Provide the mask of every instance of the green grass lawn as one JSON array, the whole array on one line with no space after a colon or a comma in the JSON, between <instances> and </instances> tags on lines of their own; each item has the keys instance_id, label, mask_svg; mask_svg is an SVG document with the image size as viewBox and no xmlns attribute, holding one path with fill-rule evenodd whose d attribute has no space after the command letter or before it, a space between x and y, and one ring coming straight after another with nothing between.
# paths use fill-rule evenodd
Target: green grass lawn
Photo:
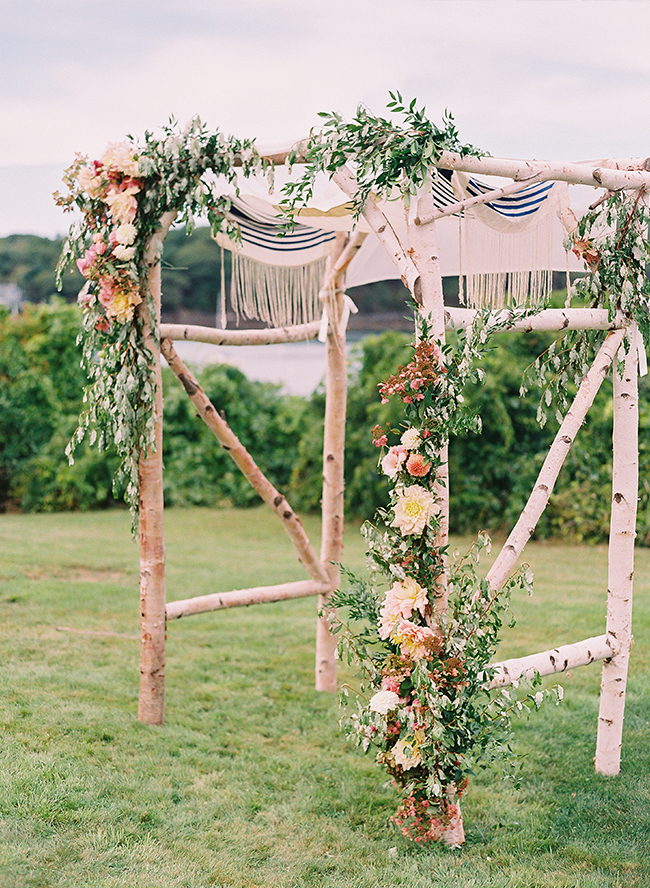
<instances>
[{"instance_id":1,"label":"green grass lawn","mask_svg":"<svg viewBox=\"0 0 650 888\"><path fill-rule=\"evenodd\" d=\"M338 733L338 699L314 691L315 600L304 599L190 617L169 624L166 724L156 728L137 723L138 663L138 551L130 536L130 516L111 510L102 514L0 515L0 731L0 888L205 888L257 888L437 886L445 888L607 888L650 884L650 550L638 551L634 629L636 637L630 668L621 776L606 779L593 773L600 668L597 664L561 677L566 697L561 707L547 707L516 726L516 748L524 757L524 780L518 790L493 773L477 776L464 799L467 844L458 851L409 845L388 822L398 800L383 771ZM302 569L275 516L260 509L246 511L170 510L166 517L169 599L303 578ZM606 548L535 544L526 553L536 575L536 595L513 601L518 624L503 637L502 656L528 653L604 632L606 591ZM355 571L364 569L363 541L354 527L348 533L344 562ZM318 522L305 522L312 539L317 538Z\"/></svg>"}]
</instances>

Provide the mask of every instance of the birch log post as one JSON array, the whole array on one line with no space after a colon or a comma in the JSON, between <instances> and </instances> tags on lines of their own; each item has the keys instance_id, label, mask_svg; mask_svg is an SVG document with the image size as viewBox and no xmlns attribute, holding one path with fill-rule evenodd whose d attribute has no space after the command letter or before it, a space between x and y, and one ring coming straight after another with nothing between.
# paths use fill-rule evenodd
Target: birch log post
<instances>
[{"instance_id":1,"label":"birch log post","mask_svg":"<svg viewBox=\"0 0 650 888\"><path fill-rule=\"evenodd\" d=\"M616 654L619 648L615 639L609 635L603 635L564 645L554 649L518 658L514 658L494 664L495 673L488 687L493 688L505 687L522 678L532 679L537 674L543 676L563 672L601 660L607 660Z\"/></svg>"},{"instance_id":2,"label":"birch log post","mask_svg":"<svg viewBox=\"0 0 650 888\"><path fill-rule=\"evenodd\" d=\"M167 213L161 220L161 226L148 243L146 255L148 274L147 284L153 304L154 317L151 317L146 301L137 307L142 320L144 344L152 356L152 370L156 390L155 403L155 447L151 452L141 454L139 461L139 534L140 556L140 678L138 720L157 726L164 722L165 700L165 556L163 525L162 403L162 385L159 346L154 332L160 322L161 290L161 276L160 259L164 238L174 218L175 213Z\"/></svg>"},{"instance_id":3,"label":"birch log post","mask_svg":"<svg viewBox=\"0 0 650 888\"><path fill-rule=\"evenodd\" d=\"M533 315L518 318L509 309L499 309L490 313L488 321L509 322L506 329L525 332L538 331L600 330L611 331L627 325L628 319L620 312L611 320L606 309L587 309L565 308L561 309L545 309ZM478 312L477 309L450 307L445 307L445 318L447 329L466 329L471 326Z\"/></svg>"},{"instance_id":4,"label":"birch log post","mask_svg":"<svg viewBox=\"0 0 650 888\"><path fill-rule=\"evenodd\" d=\"M618 330L609 334L601 346L591 367L583 379L571 407L565 416L541 469L532 492L519 518L486 577L489 584L495 590L500 588L514 569L517 561L534 530L547 504L561 468L576 435L582 424L600 386L625 335L625 330Z\"/></svg>"},{"instance_id":5,"label":"birch log post","mask_svg":"<svg viewBox=\"0 0 650 888\"><path fill-rule=\"evenodd\" d=\"M161 352L198 411L198 415L212 432L260 496L275 512L294 544L301 562L312 577L320 583L329 584L329 577L312 546L300 520L285 498L265 476L224 419L216 410L194 376L175 351L172 343L168 338L161 341Z\"/></svg>"},{"instance_id":6,"label":"birch log post","mask_svg":"<svg viewBox=\"0 0 650 888\"><path fill-rule=\"evenodd\" d=\"M418 289L412 293L420 307L420 312L429 320L431 337L443 347L445 340L445 315L441 268L437 236L433 216L435 208L431 194L423 190L416 201L416 212L408 227L410 245L409 250L419 274ZM439 464L433 489L440 522L434 545L444 551L449 542L449 491L448 444L445 443L439 453ZM465 840L462 812L456 793L456 786L452 784L446 789L452 805L450 821L441 836L442 841L450 847L460 847ZM436 592L436 612L439 617L448 610L447 564L443 555L443 570L437 581ZM419 218L428 218L427 222L418 224Z\"/></svg>"},{"instance_id":7,"label":"birch log post","mask_svg":"<svg viewBox=\"0 0 650 888\"><path fill-rule=\"evenodd\" d=\"M337 235L336 243L324 278L324 290L320 294L326 306L329 320L326 343L326 401L324 423L321 559L329 577L332 591L339 585L343 538L344 508L344 461L347 388L346 332L341 322L344 306L343 281L344 271L330 275L346 250L346 235ZM319 617L317 621L315 667L315 686L318 691L336 692L336 638L331 632L326 610L329 599L329 592L318 596Z\"/></svg>"},{"instance_id":8,"label":"birch log post","mask_svg":"<svg viewBox=\"0 0 650 888\"><path fill-rule=\"evenodd\" d=\"M613 469L611 518L608 563L607 634L615 639L619 649L613 657L604 661L602 672L595 766L598 772L605 775L619 774L620 764L627 675L632 636L631 632L634 567L634 548L638 490L638 388L637 355L634 336L630 334L630 348L623 362L622 377L615 368L613 390L614 409L613 420Z\"/></svg>"}]
</instances>

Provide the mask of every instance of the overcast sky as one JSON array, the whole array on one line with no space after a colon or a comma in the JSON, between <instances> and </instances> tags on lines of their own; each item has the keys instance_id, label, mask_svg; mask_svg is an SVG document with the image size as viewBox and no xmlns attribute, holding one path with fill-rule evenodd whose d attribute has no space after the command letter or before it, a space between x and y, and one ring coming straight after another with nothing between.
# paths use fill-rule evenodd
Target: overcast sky
<instances>
[{"instance_id":1,"label":"overcast sky","mask_svg":"<svg viewBox=\"0 0 650 888\"><path fill-rule=\"evenodd\" d=\"M198 113L209 127L239 136L255 137L261 146L286 145L303 136L318 122L317 111L337 110L350 118L359 102L383 114L390 89L425 104L430 118L439 122L445 107L453 113L461 138L497 156L559 160L650 155L650 3L640 0L303 0L0 0L0 236L22 231L51 236L66 231L67 220L54 205L50 193L59 187L61 173L78 152L98 157L107 143L158 128L173 116L182 123Z\"/></svg>"}]
</instances>

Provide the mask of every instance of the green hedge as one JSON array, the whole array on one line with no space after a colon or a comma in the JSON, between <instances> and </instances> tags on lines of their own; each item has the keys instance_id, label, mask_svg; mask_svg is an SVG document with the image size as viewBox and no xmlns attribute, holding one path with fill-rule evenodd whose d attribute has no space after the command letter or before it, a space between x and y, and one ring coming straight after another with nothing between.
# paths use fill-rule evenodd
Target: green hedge
<instances>
[{"instance_id":1,"label":"green hedge","mask_svg":"<svg viewBox=\"0 0 650 888\"><path fill-rule=\"evenodd\" d=\"M76 425L84 383L76 341L79 319L78 308L59 301L29 307L18 316L0 312L0 502L3 507L31 511L83 510L116 504L111 488L118 458L83 445L70 467L63 453ZM517 520L556 430L551 423L541 431L536 421L537 401L533 391L523 401L518 394L523 371L548 344L549 338L536 334L500 334L484 361L486 383L465 393L467 407L482 414L484 433L450 442L451 524L453 532L504 532ZM210 365L198 373L202 386L269 478L300 511L317 511L321 498L324 395L322 387L309 399L284 394L277 386L250 381L237 369L224 365ZM385 502L389 485L377 470L378 454L369 431L377 423L399 429L402 415L398 405L380 403L376 386L410 358L409 336L391 331L365 338L352 350L346 440L346 510L349 517L368 518ZM205 426L197 420L193 406L170 371L164 371L165 428L164 433L165 499L168 505L251 505L258 501L255 493ZM537 536L599 541L607 537L611 491L611 382L606 381L562 470L555 493L537 529ZM646 378L641 385L639 543L650 546L650 403Z\"/></svg>"}]
</instances>

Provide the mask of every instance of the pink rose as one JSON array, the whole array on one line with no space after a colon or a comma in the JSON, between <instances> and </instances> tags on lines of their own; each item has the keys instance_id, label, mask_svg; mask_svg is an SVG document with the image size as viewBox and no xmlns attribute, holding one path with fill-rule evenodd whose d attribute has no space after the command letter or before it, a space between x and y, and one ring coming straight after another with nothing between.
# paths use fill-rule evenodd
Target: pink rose
<instances>
[{"instance_id":1,"label":"pink rose","mask_svg":"<svg viewBox=\"0 0 650 888\"><path fill-rule=\"evenodd\" d=\"M90 277L91 272L97 256L97 247L93 244L85 253L83 257L77 260L77 266L81 274L86 278Z\"/></svg>"},{"instance_id":2,"label":"pink rose","mask_svg":"<svg viewBox=\"0 0 650 888\"><path fill-rule=\"evenodd\" d=\"M397 445L390 448L388 452L381 462L382 471L390 478L394 478L402 466L407 456L408 452L407 448L402 445Z\"/></svg>"}]
</instances>

